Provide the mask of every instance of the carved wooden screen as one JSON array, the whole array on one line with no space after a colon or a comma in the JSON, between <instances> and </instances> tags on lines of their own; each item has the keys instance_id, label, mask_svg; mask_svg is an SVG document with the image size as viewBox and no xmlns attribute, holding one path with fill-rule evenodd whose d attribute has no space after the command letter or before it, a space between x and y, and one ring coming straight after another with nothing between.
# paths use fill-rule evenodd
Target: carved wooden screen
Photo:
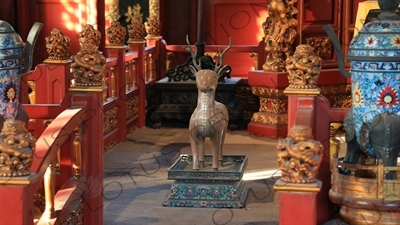
<instances>
[{"instance_id":1,"label":"carved wooden screen","mask_svg":"<svg viewBox=\"0 0 400 225\"><path fill-rule=\"evenodd\" d=\"M298 44L309 44L313 46L315 51L323 60L323 68L330 68L337 67L336 59L332 46L328 37L322 28L327 24L330 24L340 38L341 32L341 18L342 14L339 10L340 0L298 0L297 6L299 11L297 17L299 23L298 28Z\"/></svg>"},{"instance_id":2,"label":"carved wooden screen","mask_svg":"<svg viewBox=\"0 0 400 225\"><path fill-rule=\"evenodd\" d=\"M343 54L347 54L349 46L354 34L354 28L355 26L357 13L358 5L360 2L364 2L366 0L344 0L343 5L343 25L342 40L342 44Z\"/></svg>"}]
</instances>

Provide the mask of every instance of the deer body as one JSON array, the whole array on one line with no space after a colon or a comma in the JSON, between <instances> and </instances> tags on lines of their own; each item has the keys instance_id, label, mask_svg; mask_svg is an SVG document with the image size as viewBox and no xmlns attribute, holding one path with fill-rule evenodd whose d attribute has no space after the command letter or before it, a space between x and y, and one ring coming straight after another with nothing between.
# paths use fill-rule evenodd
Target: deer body
<instances>
[{"instance_id":1,"label":"deer body","mask_svg":"<svg viewBox=\"0 0 400 225\"><path fill-rule=\"evenodd\" d=\"M192 63L194 64L189 66L193 74L195 74L198 93L197 105L191 117L189 125L190 139L193 158L193 169L197 170L200 168L204 167L204 142L206 137L209 137L211 142L212 154L213 161L212 166L214 170L218 170L218 166L223 166L223 153L222 149L226 131L228 126L229 116L227 108L222 104L216 101L215 100L215 93L219 79L226 66L222 66L223 56L230 48L232 44L230 38L228 47L222 52L218 51L219 59L219 63L216 61L214 70L206 69L202 69L201 65L201 58L197 63L197 54L192 51L189 41L187 36L186 40L189 46L189 50L192 56Z\"/></svg>"},{"instance_id":2,"label":"deer body","mask_svg":"<svg viewBox=\"0 0 400 225\"><path fill-rule=\"evenodd\" d=\"M222 166L223 154L223 144L228 124L228 120L229 116L227 108L222 104L216 101L215 100L215 92L218 82L218 77L217 73L211 70L201 70L196 73L196 85L198 89L198 95L197 106L191 117L189 126L190 134L190 139L193 157L193 169L198 169L204 166L204 142L206 137L210 137L213 161L212 166L214 170L217 170L219 166Z\"/></svg>"}]
</instances>

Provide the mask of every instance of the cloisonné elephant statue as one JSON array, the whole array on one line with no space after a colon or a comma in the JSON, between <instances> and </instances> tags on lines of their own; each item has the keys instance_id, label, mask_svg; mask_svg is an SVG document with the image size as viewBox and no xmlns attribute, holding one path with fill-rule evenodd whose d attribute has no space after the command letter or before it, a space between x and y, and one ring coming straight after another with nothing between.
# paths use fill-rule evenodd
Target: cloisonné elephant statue
<instances>
[{"instance_id":1,"label":"cloisonn\u00e9 elephant statue","mask_svg":"<svg viewBox=\"0 0 400 225\"><path fill-rule=\"evenodd\" d=\"M364 153L361 148L361 147L358 142L355 134L355 130L353 117L353 113L352 108L351 108L344 118L343 125L346 133L345 135L345 139L347 143L347 149L343 162L349 164L357 164L361 155L364 155ZM346 168L340 168L340 172L343 174L348 174L350 173L348 169Z\"/></svg>"},{"instance_id":2,"label":"cloisonn\u00e9 elephant statue","mask_svg":"<svg viewBox=\"0 0 400 225\"><path fill-rule=\"evenodd\" d=\"M397 115L391 112L385 112L375 116L371 123L364 123L361 128L361 134L359 140L362 149L367 149L371 146L374 151L376 158L382 159L385 166L397 166L397 160L400 150L400 116ZM386 175L386 179L395 179L395 172L390 172Z\"/></svg>"}]
</instances>

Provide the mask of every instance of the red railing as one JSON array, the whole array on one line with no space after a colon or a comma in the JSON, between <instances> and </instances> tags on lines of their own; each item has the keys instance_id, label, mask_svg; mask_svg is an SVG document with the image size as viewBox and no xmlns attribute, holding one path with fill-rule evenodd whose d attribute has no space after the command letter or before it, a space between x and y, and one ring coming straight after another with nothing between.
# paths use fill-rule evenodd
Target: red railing
<instances>
[{"instance_id":1,"label":"red railing","mask_svg":"<svg viewBox=\"0 0 400 225\"><path fill-rule=\"evenodd\" d=\"M319 179L323 184L320 192L318 193L316 201L316 217L317 224L321 224L332 218L333 214L333 205L329 198L328 193L331 187L331 171L330 171L332 160L330 150L330 141L331 139L330 130L331 123L342 123L345 115L348 111L348 108L332 108L328 100L323 95L316 95L312 96L305 94L304 95L298 94L294 94L288 96L288 130L295 125L304 125L312 128L314 139L323 145L323 156L321 164L319 168L317 179ZM285 208L281 208L281 213L283 217L287 216L289 219L292 215L285 213Z\"/></svg>"},{"instance_id":2,"label":"red railing","mask_svg":"<svg viewBox=\"0 0 400 225\"><path fill-rule=\"evenodd\" d=\"M71 215L71 209L82 207L85 224L103 224L103 210L90 210L102 205L103 200L101 191L94 194L87 187L102 187L103 179L103 143L90 141L103 137L99 129L102 125L102 114L92 113L97 110L96 101L103 96L97 93L89 93L87 94L68 94L60 104L32 105L25 105L26 111L31 119L52 119L51 123L40 135L37 140L32 164L30 170L32 175L21 177L4 177L0 189L2 202L0 206L1 211L14 216L2 217L0 224L50 224L62 223L72 219L76 215ZM54 169L59 151L63 155L69 155L74 157L64 158L60 163L64 164L63 172L71 175L61 185ZM45 206L42 212L35 210L34 199L41 190L44 185L44 196ZM75 137L71 143L71 135Z\"/></svg>"},{"instance_id":3,"label":"red railing","mask_svg":"<svg viewBox=\"0 0 400 225\"><path fill-rule=\"evenodd\" d=\"M153 46L146 47L146 42L131 44L128 46L112 46L106 47L106 76L104 80L104 85L108 87L103 94L103 100L97 104L103 104L104 108L105 121L104 134L104 145L106 150L118 143L126 141L126 134L145 125L146 107L146 90L154 85L155 81L160 78L160 74L156 68L158 52L156 48L157 43ZM68 92L73 77L70 60L47 60L42 64L38 65L35 69L28 74L26 79L34 88L36 93L30 102L44 104L57 104ZM37 136L44 131L44 119L37 119L29 125L30 130ZM23 103L28 103L28 98L25 96L20 98ZM27 87L23 85L22 92L26 93Z\"/></svg>"}]
</instances>

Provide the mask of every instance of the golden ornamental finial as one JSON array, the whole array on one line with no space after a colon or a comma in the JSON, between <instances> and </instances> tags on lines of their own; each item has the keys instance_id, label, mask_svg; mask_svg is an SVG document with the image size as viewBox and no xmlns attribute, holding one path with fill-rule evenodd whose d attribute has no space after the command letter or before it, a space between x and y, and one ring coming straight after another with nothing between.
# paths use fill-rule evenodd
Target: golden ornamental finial
<instances>
[{"instance_id":1,"label":"golden ornamental finial","mask_svg":"<svg viewBox=\"0 0 400 225\"><path fill-rule=\"evenodd\" d=\"M88 24L86 25L85 25L83 29L78 35L79 42L82 49L85 47L83 46L89 46L92 48L96 48L92 50L94 51L98 51L98 46L99 48L101 38L101 34L99 31L95 30L93 26Z\"/></svg>"},{"instance_id":2,"label":"golden ornamental finial","mask_svg":"<svg viewBox=\"0 0 400 225\"><path fill-rule=\"evenodd\" d=\"M146 33L144 24L142 24L139 20L135 19L133 19L129 25L128 23L128 27L129 41L143 41Z\"/></svg>"},{"instance_id":3,"label":"golden ornamental finial","mask_svg":"<svg viewBox=\"0 0 400 225\"><path fill-rule=\"evenodd\" d=\"M64 60L69 58L69 52L71 43L71 39L68 36L64 35L62 31L56 28L55 28L51 30L50 36L46 37L45 39L47 51L49 55L48 59L60 60Z\"/></svg>"},{"instance_id":4,"label":"golden ornamental finial","mask_svg":"<svg viewBox=\"0 0 400 225\"><path fill-rule=\"evenodd\" d=\"M86 25L83 31L79 33L78 37L81 45L81 50L75 55L71 57L72 62L71 67L74 77L73 86L100 87L103 85L103 80L105 76L106 70L106 58L98 50L100 42L101 35L99 31L95 30L92 25Z\"/></svg>"},{"instance_id":5,"label":"golden ornamental finial","mask_svg":"<svg viewBox=\"0 0 400 225\"><path fill-rule=\"evenodd\" d=\"M146 31L148 35L153 37L160 36L161 30L161 24L159 20L154 16L150 16L147 20L146 24L145 22Z\"/></svg>"},{"instance_id":6,"label":"golden ornamental finial","mask_svg":"<svg viewBox=\"0 0 400 225\"><path fill-rule=\"evenodd\" d=\"M285 72L285 62L289 57L291 53L291 47L293 43L297 36L297 20L292 16L299 11L293 6L298 0L272 0L268 6L268 17L262 26L265 34L264 41L265 41L266 61L263 66L263 71Z\"/></svg>"},{"instance_id":7,"label":"golden ornamental finial","mask_svg":"<svg viewBox=\"0 0 400 225\"><path fill-rule=\"evenodd\" d=\"M296 47L294 55L289 58L286 62L286 69L288 74L289 86L290 88L303 89L313 89L317 88L317 84L319 75L321 70L322 63L322 59L318 56L313 53L314 49L309 45L300 45Z\"/></svg>"},{"instance_id":8,"label":"golden ornamental finial","mask_svg":"<svg viewBox=\"0 0 400 225\"><path fill-rule=\"evenodd\" d=\"M110 45L117 46L125 45L124 44L124 42L126 34L127 33L126 28L122 27L118 21L113 21L111 24L111 25L106 31Z\"/></svg>"}]
</instances>

